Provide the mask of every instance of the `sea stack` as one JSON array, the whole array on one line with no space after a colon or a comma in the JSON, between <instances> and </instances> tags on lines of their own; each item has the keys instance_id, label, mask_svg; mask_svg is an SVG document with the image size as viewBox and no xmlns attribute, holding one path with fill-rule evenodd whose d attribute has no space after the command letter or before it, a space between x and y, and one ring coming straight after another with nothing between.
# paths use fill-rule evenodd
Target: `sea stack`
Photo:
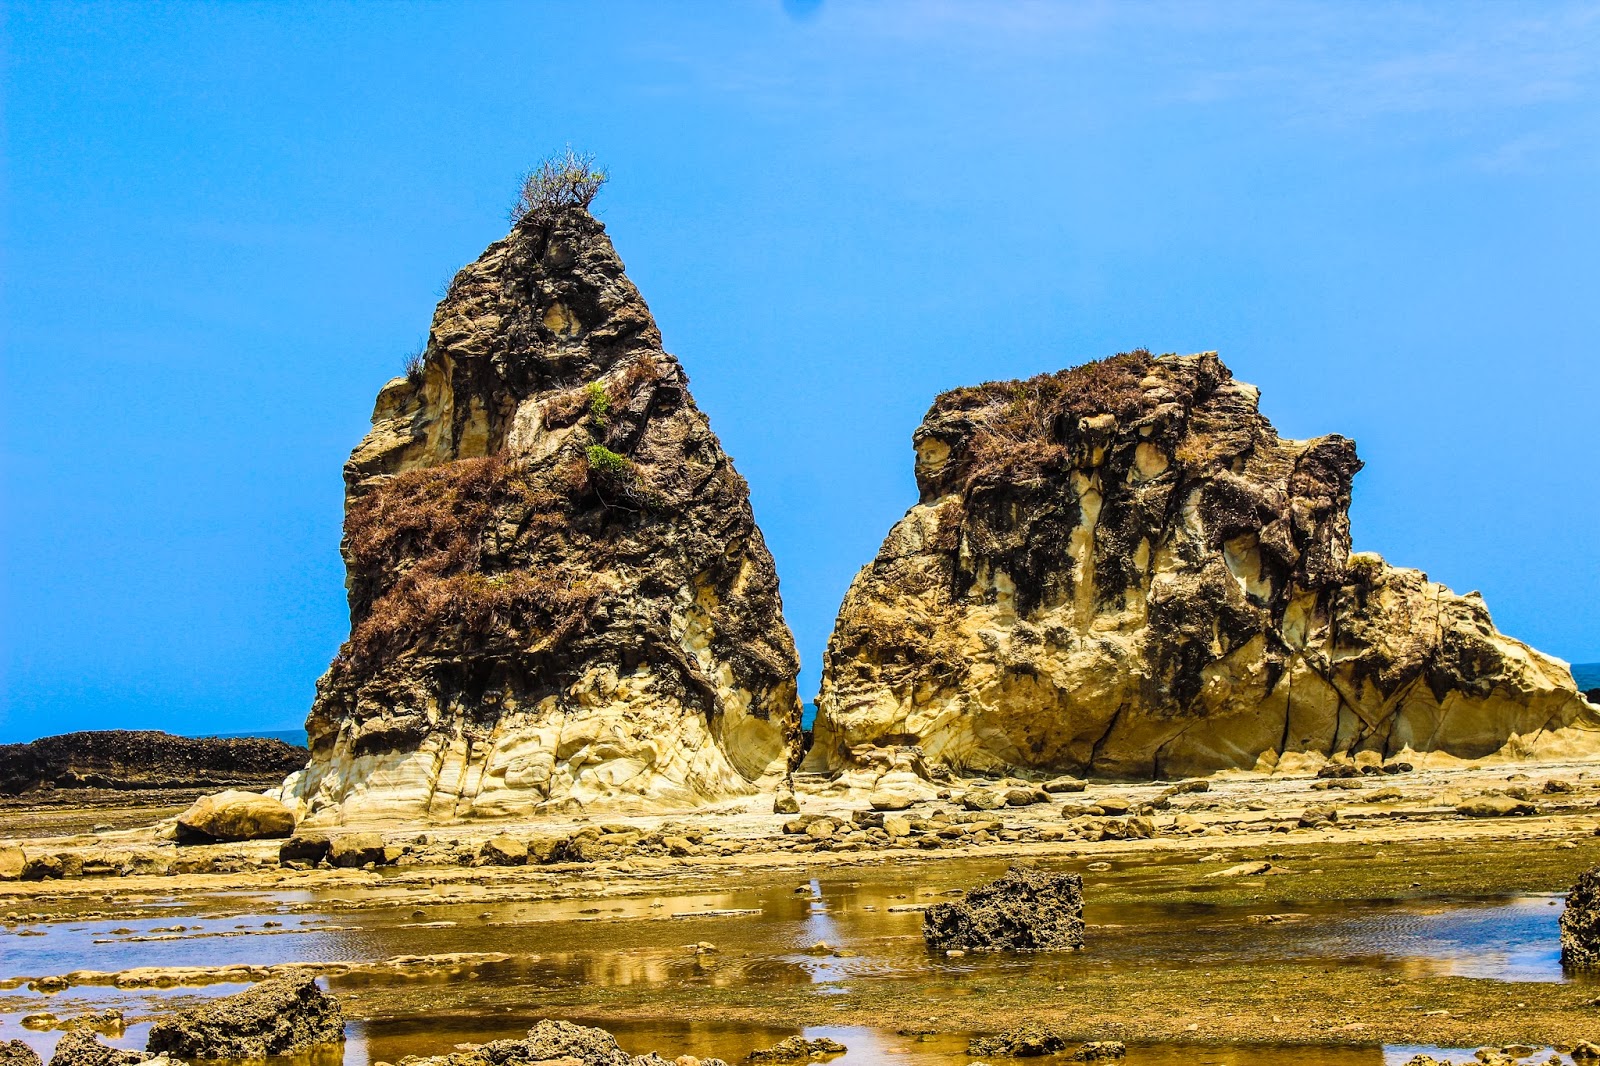
<instances>
[{"instance_id":1,"label":"sea stack","mask_svg":"<svg viewBox=\"0 0 1600 1066\"><path fill-rule=\"evenodd\" d=\"M308 722L311 763L286 782L282 796L313 823L379 815L442 819L548 810L681 808L774 788L799 753L798 656L782 615L774 564L752 516L747 487L717 440L603 228L582 205L525 213L509 233L456 275L434 315L425 353L378 393L372 428L346 464L345 558L352 633L319 684Z\"/></svg>"},{"instance_id":2,"label":"sea stack","mask_svg":"<svg viewBox=\"0 0 1600 1066\"><path fill-rule=\"evenodd\" d=\"M929 768L988 773L1024 768L1131 778L1179 776L1228 769L1312 769L1331 759L1374 763L1401 755L1420 766L1490 758L1588 756L1600 751L1600 721L1575 686L1569 666L1497 631L1479 594L1462 595L1369 553L1351 554L1348 511L1353 477L1361 467L1353 442L1336 434L1302 442L1281 438L1258 409L1258 389L1236 381L1214 353L1157 357L1140 350L1034 379L956 389L938 397L914 436L919 499L849 588L827 650L809 770L830 771L883 762L883 748L914 748Z\"/></svg>"}]
</instances>

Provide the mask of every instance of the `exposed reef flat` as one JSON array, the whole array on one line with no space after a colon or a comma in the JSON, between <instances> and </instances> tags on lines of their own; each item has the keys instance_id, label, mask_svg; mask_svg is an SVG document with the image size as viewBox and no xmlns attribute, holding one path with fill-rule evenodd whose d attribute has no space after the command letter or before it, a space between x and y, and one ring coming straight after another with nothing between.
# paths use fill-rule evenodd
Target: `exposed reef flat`
<instances>
[{"instance_id":1,"label":"exposed reef flat","mask_svg":"<svg viewBox=\"0 0 1600 1066\"><path fill-rule=\"evenodd\" d=\"M147 829L24 844L31 853L57 849L85 858L76 875L0 885L10 958L27 960L30 942L61 952L51 939L88 925L112 964L79 973L11 965L0 1012L62 1011L161 988L161 1005L199 1002L213 985L313 972L331 980L352 1019L524 1010L532 986L544 1015L613 1019L699 1019L779 1025L858 1024L944 1033L987 1032L1041 1019L1078 1040L1325 1043L1573 1043L1593 1035L1592 988L1519 978L1486 979L1419 962L1402 969L1330 963L1301 945L1328 920L1410 900L1426 910L1523 893L1561 893L1600 858L1600 784L1587 764L1497 767L1327 778L1215 774L1204 791L1147 783L1096 784L1024 806L968 811L964 792L1002 783L967 781L950 794L888 813L799 779L797 816L723 806L716 814L588 820L580 816L383 827L384 864L371 869L299 868L279 863L279 841L169 847ZM1082 981L1057 968L1005 965L1003 972L920 962L922 909L991 879L1018 860L1084 879L1085 948L1069 965L1093 973ZM1203 922L1193 935L1250 947L1245 958L1217 950L1192 964L1148 956L1139 924L1168 913ZM807 958L806 899L821 900L833 929L810 978L778 979ZM261 958L258 964L145 965L135 952L158 948L170 960L192 940L195 952ZM173 860L164 877L90 864L89 857L152 852ZM1459 811L1473 799L1496 795L1518 801L1530 814L1478 818ZM530 845L521 865L501 865L487 845L504 836ZM1336 819L1307 821L1308 808L1332 806ZM796 915L776 909L775 899L798 899Z\"/></svg>"},{"instance_id":2,"label":"exposed reef flat","mask_svg":"<svg viewBox=\"0 0 1600 1066\"><path fill-rule=\"evenodd\" d=\"M1600 716L1578 691L1568 666L1498 631L1478 593L1459 594L1368 552L1352 554L1348 512L1358 461L1353 442L1337 434L1301 441L1282 438L1259 410L1259 390L1236 380L1214 354L1155 357L1142 350L1032 379L957 389L937 397L914 437L919 499L850 586L827 650L809 770L852 770L902 751L927 771L1004 773L1019 767L1119 777L1178 777L1224 769L1314 769L1330 758L1402 759L1415 765L1585 757L1600 753Z\"/></svg>"},{"instance_id":3,"label":"exposed reef flat","mask_svg":"<svg viewBox=\"0 0 1600 1066\"><path fill-rule=\"evenodd\" d=\"M270 788L279 785L284 777L304 767L308 750L270 738L195 738L148 730L99 730L48 736L28 743L0 745L0 797L62 790L149 791L236 787ZM64 802L81 802L69 796Z\"/></svg>"}]
</instances>

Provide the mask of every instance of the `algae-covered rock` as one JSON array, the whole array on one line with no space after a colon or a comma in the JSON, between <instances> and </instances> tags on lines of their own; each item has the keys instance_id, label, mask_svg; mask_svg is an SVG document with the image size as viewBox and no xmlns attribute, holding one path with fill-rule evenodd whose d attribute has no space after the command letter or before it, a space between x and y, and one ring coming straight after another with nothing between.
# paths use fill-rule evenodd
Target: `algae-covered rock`
<instances>
[{"instance_id":1,"label":"algae-covered rock","mask_svg":"<svg viewBox=\"0 0 1600 1066\"><path fill-rule=\"evenodd\" d=\"M1028 867L1014 867L995 881L971 890L962 900L934 905L924 912L923 936L929 947L938 950L1072 950L1083 946L1082 879L1076 874L1057 875Z\"/></svg>"},{"instance_id":2,"label":"algae-covered rock","mask_svg":"<svg viewBox=\"0 0 1600 1066\"><path fill-rule=\"evenodd\" d=\"M529 214L451 280L416 365L379 392L371 430L346 463L345 557L351 634L321 682L307 725L313 757L283 790L316 824L366 816L485 816L585 809L683 807L776 789L799 752L798 656L783 617L773 562L752 514L746 484L724 452L600 222L579 207Z\"/></svg>"},{"instance_id":3,"label":"algae-covered rock","mask_svg":"<svg viewBox=\"0 0 1600 1066\"><path fill-rule=\"evenodd\" d=\"M850 586L826 652L808 771L848 770L878 745L915 745L929 766L1000 775L1015 767L1131 778L1184 776L1226 769L1314 769L1332 755L1379 774L1387 756L1429 766L1489 758L1590 756L1600 750L1600 719L1578 693L1569 666L1497 631L1480 596L1458 594L1369 553L1350 553L1351 481L1362 465L1346 437L1285 440L1259 411L1257 389L1236 380L1214 353L1160 357L1141 351L1030 379L957 389L938 396L914 436L919 499Z\"/></svg>"},{"instance_id":4,"label":"algae-covered rock","mask_svg":"<svg viewBox=\"0 0 1600 1066\"><path fill-rule=\"evenodd\" d=\"M202 1006L181 1010L151 1026L147 1049L185 1059L254 1059L292 1053L343 1040L343 1014L336 999L321 990L311 976L268 980L240 993Z\"/></svg>"}]
</instances>

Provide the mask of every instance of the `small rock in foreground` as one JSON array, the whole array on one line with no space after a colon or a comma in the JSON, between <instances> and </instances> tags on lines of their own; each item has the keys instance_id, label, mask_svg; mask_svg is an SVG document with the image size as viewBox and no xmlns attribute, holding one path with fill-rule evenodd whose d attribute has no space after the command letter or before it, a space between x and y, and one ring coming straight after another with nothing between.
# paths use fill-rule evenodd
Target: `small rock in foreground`
<instances>
[{"instance_id":1,"label":"small rock in foreground","mask_svg":"<svg viewBox=\"0 0 1600 1066\"><path fill-rule=\"evenodd\" d=\"M322 991L311 977L267 980L246 991L203 1006L183 1010L151 1026L147 1049L186 1059L222 1058L250 1059L305 1050L315 1046L343 1041L343 1016L337 1000Z\"/></svg>"},{"instance_id":2,"label":"small rock in foreground","mask_svg":"<svg viewBox=\"0 0 1600 1066\"><path fill-rule=\"evenodd\" d=\"M529 1030L527 1037L521 1040L498 1040L483 1045L459 1044L455 1053L429 1057L403 1059L404 1066L485 1066L490 1063L506 1066L540 1063L560 1063L564 1066L670 1066L669 1061L653 1053L635 1057L623 1051L610 1032L565 1021L542 1020ZM699 1066L728 1066L721 1059L708 1058L696 1060Z\"/></svg>"},{"instance_id":3,"label":"small rock in foreground","mask_svg":"<svg viewBox=\"0 0 1600 1066\"><path fill-rule=\"evenodd\" d=\"M959 901L934 905L924 912L923 936L930 949L1021 950L1073 950L1083 946L1082 879L1074 874L1057 875L1018 865L993 882L974 889Z\"/></svg>"},{"instance_id":4,"label":"small rock in foreground","mask_svg":"<svg viewBox=\"0 0 1600 1066\"><path fill-rule=\"evenodd\" d=\"M978 1037L968 1042L968 1054L1020 1057L1060 1056L1064 1053L1070 1042L1064 1035L1046 1026L1035 1024L1028 1024L993 1035ZM1127 1048L1121 1041L1095 1041L1082 1044L1071 1056L1071 1062L1103 1061L1125 1058Z\"/></svg>"},{"instance_id":5,"label":"small rock in foreground","mask_svg":"<svg viewBox=\"0 0 1600 1066\"><path fill-rule=\"evenodd\" d=\"M8 1041L0 1042L0 1066L44 1066L40 1057L30 1046L20 1040L12 1039Z\"/></svg>"}]
</instances>

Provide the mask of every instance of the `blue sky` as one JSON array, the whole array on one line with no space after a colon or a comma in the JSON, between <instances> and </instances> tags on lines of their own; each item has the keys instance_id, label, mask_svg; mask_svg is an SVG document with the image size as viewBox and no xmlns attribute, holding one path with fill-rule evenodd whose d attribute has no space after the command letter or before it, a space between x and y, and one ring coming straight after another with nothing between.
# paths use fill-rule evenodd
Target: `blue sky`
<instances>
[{"instance_id":1,"label":"blue sky","mask_svg":"<svg viewBox=\"0 0 1600 1066\"><path fill-rule=\"evenodd\" d=\"M808 697L842 591L915 496L909 437L936 391L962 384L1047 371L1124 349L1219 350L1285 435L1349 434L1366 461L1354 502L1355 544L1486 598L1500 627L1566 659L1600 661L1600 265L1600 6L1591 4L743 2L709 3L6 5L4 17L3 450L3 740L107 725L222 732L297 726L346 627L339 543L342 461L365 430L374 394L423 335L444 281L502 233L518 173L566 142L597 152L614 177L595 205L741 473L778 564Z\"/></svg>"}]
</instances>

